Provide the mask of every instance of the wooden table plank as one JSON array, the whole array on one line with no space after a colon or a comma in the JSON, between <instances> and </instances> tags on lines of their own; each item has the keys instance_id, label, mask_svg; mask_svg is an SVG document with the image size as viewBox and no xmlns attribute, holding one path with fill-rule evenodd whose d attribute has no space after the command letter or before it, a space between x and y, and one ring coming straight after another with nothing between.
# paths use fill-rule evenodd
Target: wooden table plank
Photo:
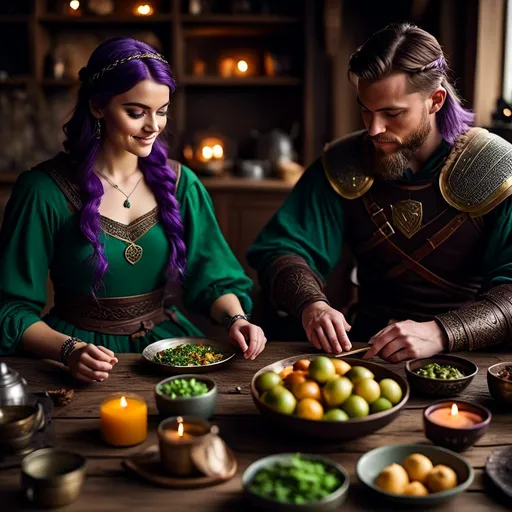
<instances>
[{"instance_id":1,"label":"wooden table plank","mask_svg":"<svg viewBox=\"0 0 512 512\"><path fill-rule=\"evenodd\" d=\"M348 501L342 510L388 510L370 500L355 476L355 466L362 453L386 444L417 443L430 443L423 435L422 409L435 400L413 397L395 421L374 434L345 443L326 443L278 432L260 416L252 401L249 388L253 374L263 366L292 355L312 352L311 345L301 342L284 343L272 342L256 361L246 361L240 357L226 370L209 374L216 380L219 390L216 414L212 421L219 426L221 435L235 452L239 461L238 473L231 481L217 487L191 491L162 489L140 481L122 468L120 460L156 443L156 427L159 421L153 395L155 385L166 375L156 375L148 365L142 364L139 354L120 354L120 363L107 381L89 386L78 385L55 363L33 359L5 358L6 363L26 377L31 391L41 391L63 387L76 389L72 404L55 410L53 425L58 447L83 453L89 460L88 478L82 496L65 511L124 510L129 506L147 510L168 510L171 502L173 510L182 510L193 505L194 511L241 510L245 507L241 495L241 474L250 463L267 454L289 451L320 453L341 463L351 475L351 488ZM469 491L436 511L510 510L496 499L495 491L488 489L483 470L487 458L495 447L512 444L512 430L510 426L510 411L494 402L489 396L486 379L486 368L495 362L512 360L510 352L461 354L474 360L480 369L468 390L460 398L488 406L493 413L493 419L488 432L478 443L463 454L476 470L476 477ZM148 402L150 418L150 433L146 442L139 446L125 449L115 449L104 444L99 435L99 405L105 396L125 389L140 393ZM3 510L28 510L19 493L19 470L12 469L0 471L0 501ZM387 366L403 376L403 364ZM230 394L237 385L242 388L241 394ZM6 502L14 508L3 508Z\"/></svg>"}]
</instances>

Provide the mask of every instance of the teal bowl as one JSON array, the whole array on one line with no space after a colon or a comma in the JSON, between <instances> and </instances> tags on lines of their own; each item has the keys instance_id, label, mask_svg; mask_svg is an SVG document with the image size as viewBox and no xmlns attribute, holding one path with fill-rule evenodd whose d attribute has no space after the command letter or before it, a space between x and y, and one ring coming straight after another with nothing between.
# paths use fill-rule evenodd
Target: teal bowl
<instances>
[{"instance_id":1,"label":"teal bowl","mask_svg":"<svg viewBox=\"0 0 512 512\"><path fill-rule=\"evenodd\" d=\"M244 472L242 478L242 482L246 499L255 509L264 511L271 510L277 510L285 512L335 512L346 500L350 483L349 475L343 467L330 459L316 455L304 454L300 454L302 458L320 462L332 469L341 480L341 484L334 492L320 500L315 501L302 504L283 503L260 495L254 492L250 487L252 481L259 470L271 466L276 463L288 460L296 454L293 453L283 453L265 457L258 460L251 464Z\"/></svg>"},{"instance_id":2,"label":"teal bowl","mask_svg":"<svg viewBox=\"0 0 512 512\"><path fill-rule=\"evenodd\" d=\"M416 444L403 444L401 445L391 445L378 448L367 453L360 458L356 466L356 472L357 476L364 486L368 488L378 499L383 499L394 504L420 508L427 506L437 505L454 497L468 488L472 483L474 476L474 470L465 458L449 450L435 446ZM434 466L442 464L451 468L457 473L458 485L451 489L437 493L433 493L426 496L407 496L387 492L377 487L374 483L383 468L393 463L402 464L403 459L413 453L423 454L431 460Z\"/></svg>"},{"instance_id":3,"label":"teal bowl","mask_svg":"<svg viewBox=\"0 0 512 512\"><path fill-rule=\"evenodd\" d=\"M163 380L155 386L155 397L156 405L161 417L165 418L175 416L195 416L207 420L214 415L217 396L217 387L214 380L206 376L195 374L186 374L184 375L177 375ZM184 379L189 380L193 378L198 381L204 382L208 387L209 391L203 395L187 398L172 398L162 393L161 388L162 385L177 379Z\"/></svg>"}]
</instances>

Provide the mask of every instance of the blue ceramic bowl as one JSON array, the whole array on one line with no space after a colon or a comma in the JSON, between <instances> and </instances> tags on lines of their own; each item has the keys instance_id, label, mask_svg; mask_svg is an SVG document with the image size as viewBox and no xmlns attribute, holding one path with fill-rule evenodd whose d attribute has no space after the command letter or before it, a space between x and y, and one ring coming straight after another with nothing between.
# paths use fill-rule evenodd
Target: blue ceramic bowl
<instances>
[{"instance_id":1,"label":"blue ceramic bowl","mask_svg":"<svg viewBox=\"0 0 512 512\"><path fill-rule=\"evenodd\" d=\"M472 483L474 476L474 471L470 464L461 456L449 450L435 446L418 444L402 444L385 446L372 450L361 457L356 466L356 473L360 481L375 495L375 499L383 499L401 505L421 508L427 506L437 505L454 497L468 488ZM434 466L442 464L451 468L457 473L458 485L451 489L437 493L433 493L425 496L416 496L402 495L386 492L375 485L375 481L383 468L394 463L402 464L403 459L413 453L423 454L431 460Z\"/></svg>"}]
</instances>

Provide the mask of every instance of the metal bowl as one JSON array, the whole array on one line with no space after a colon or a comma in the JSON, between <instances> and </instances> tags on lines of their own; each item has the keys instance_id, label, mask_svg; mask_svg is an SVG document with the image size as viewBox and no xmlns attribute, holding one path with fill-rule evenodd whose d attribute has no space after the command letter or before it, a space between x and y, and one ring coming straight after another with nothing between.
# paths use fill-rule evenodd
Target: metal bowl
<instances>
[{"instance_id":1,"label":"metal bowl","mask_svg":"<svg viewBox=\"0 0 512 512\"><path fill-rule=\"evenodd\" d=\"M356 464L356 474L365 487L370 490L377 500L384 500L400 506L415 507L421 510L428 506L437 505L454 497L468 488L472 483L474 476L474 470L465 458L446 449L435 446L416 444L405 444L401 445L390 445L377 448L363 455ZM442 464L451 468L456 472L458 479L458 485L451 489L423 496L415 496L403 495L386 492L375 485L375 481L383 468L394 463L401 464L405 457L414 453L423 454L431 460L434 466Z\"/></svg>"},{"instance_id":2,"label":"metal bowl","mask_svg":"<svg viewBox=\"0 0 512 512\"><path fill-rule=\"evenodd\" d=\"M162 372L170 374L188 374L205 373L225 368L235 357L235 353L233 347L228 343L208 338L190 337L185 337L181 338L173 338L160 340L149 345L143 350L142 355L143 359ZM156 354L163 350L176 347L180 345L192 345L200 343L204 345L209 345L221 351L224 356L221 361L206 365L190 366L181 366L169 365L153 361Z\"/></svg>"},{"instance_id":3,"label":"metal bowl","mask_svg":"<svg viewBox=\"0 0 512 512\"><path fill-rule=\"evenodd\" d=\"M507 366L512 366L512 362L501 362L488 367L487 376L488 387L491 394L494 399L503 403L511 405L512 403L512 382L498 376L498 373Z\"/></svg>"},{"instance_id":4,"label":"metal bowl","mask_svg":"<svg viewBox=\"0 0 512 512\"><path fill-rule=\"evenodd\" d=\"M363 366L372 371L377 381L387 378L395 380L399 385L402 391L402 400L397 404L388 410L372 414L362 418L356 418L345 421L337 422L304 419L276 412L262 402L256 389L255 382L259 375L268 371L280 372L285 366L290 366L300 359L314 360L319 355L313 354L299 355L276 362L261 369L254 376L251 383L251 392L254 402L260 413L271 421L279 428L285 432L293 432L300 435L320 439L343 441L362 437L382 428L392 422L398 415L400 411L405 405L409 397L409 386L406 380L390 370L379 364L355 358L344 357L343 360L353 366Z\"/></svg>"},{"instance_id":5,"label":"metal bowl","mask_svg":"<svg viewBox=\"0 0 512 512\"><path fill-rule=\"evenodd\" d=\"M206 420L212 417L215 410L217 394L217 387L214 380L206 376L187 375L185 374L170 377L159 382L155 387L155 399L158 410L161 416L165 417L176 416L194 416L202 418ZM176 379L189 379L196 378L196 380L203 382L208 386L208 392L202 395L186 398L180 397L176 398L172 398L164 394L161 389L162 385Z\"/></svg>"},{"instance_id":6,"label":"metal bowl","mask_svg":"<svg viewBox=\"0 0 512 512\"><path fill-rule=\"evenodd\" d=\"M441 354L438 354L431 357L414 359L406 362L405 369L406 376L411 388L412 392L422 396L449 397L457 395L466 389L478 372L478 368L476 364L469 360L461 357ZM418 369L430 363L437 363L441 365L450 365L460 370L465 376L458 379L433 379L421 376L414 372Z\"/></svg>"},{"instance_id":7,"label":"metal bowl","mask_svg":"<svg viewBox=\"0 0 512 512\"><path fill-rule=\"evenodd\" d=\"M242 477L242 481L246 498L253 506L259 510L275 510L293 512L335 512L346 501L350 484L350 479L348 474L342 466L327 458L317 455L301 454L301 457L310 460L322 462L326 466L333 469L341 481L341 484L334 492L320 500L302 504L284 503L262 496L252 491L250 485L258 471L273 465L278 462L282 462L290 459L295 454L289 453L282 453L280 454L268 456L258 460L250 465L245 471Z\"/></svg>"}]
</instances>

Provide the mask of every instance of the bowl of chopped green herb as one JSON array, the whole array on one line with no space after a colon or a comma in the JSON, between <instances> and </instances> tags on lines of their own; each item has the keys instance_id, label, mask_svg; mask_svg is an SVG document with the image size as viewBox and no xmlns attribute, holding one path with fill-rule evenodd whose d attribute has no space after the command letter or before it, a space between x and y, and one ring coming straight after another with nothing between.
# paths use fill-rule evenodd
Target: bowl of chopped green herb
<instances>
[{"instance_id":1,"label":"bowl of chopped green herb","mask_svg":"<svg viewBox=\"0 0 512 512\"><path fill-rule=\"evenodd\" d=\"M191 374L185 374L164 379L155 386L155 399L158 411L162 417L181 416L196 416L207 420L213 416L215 409L217 393L217 387L214 380L206 376Z\"/></svg>"},{"instance_id":2,"label":"bowl of chopped green herb","mask_svg":"<svg viewBox=\"0 0 512 512\"><path fill-rule=\"evenodd\" d=\"M328 512L337 510L346 500L350 483L349 475L342 466L333 461L321 456L297 453L284 453L265 457L256 461L245 470L242 479L245 495L253 506L261 510L270 510L312 512Z\"/></svg>"},{"instance_id":3,"label":"bowl of chopped green herb","mask_svg":"<svg viewBox=\"0 0 512 512\"><path fill-rule=\"evenodd\" d=\"M442 354L438 354L428 358L413 359L407 362L405 366L405 373L411 387L411 391L417 394L425 396L448 397L457 395L464 391L469 385L478 371L477 365L468 359L456 356Z\"/></svg>"},{"instance_id":4,"label":"bowl of chopped green herb","mask_svg":"<svg viewBox=\"0 0 512 512\"><path fill-rule=\"evenodd\" d=\"M165 373L177 374L180 373L204 373L224 368L234 359L235 355L234 349L229 343L207 338L182 337L160 340L149 345L142 351L142 358L155 368Z\"/></svg>"}]
</instances>

